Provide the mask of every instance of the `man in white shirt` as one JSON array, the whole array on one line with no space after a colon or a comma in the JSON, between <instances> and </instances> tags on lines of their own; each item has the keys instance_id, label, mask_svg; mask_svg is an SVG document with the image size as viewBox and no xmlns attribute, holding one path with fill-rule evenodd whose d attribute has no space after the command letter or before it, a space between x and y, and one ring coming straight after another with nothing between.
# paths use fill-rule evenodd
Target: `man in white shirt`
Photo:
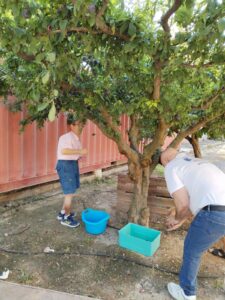
<instances>
[{"instance_id":1,"label":"man in white shirt","mask_svg":"<svg viewBox=\"0 0 225 300\"><path fill-rule=\"evenodd\" d=\"M169 148L161 154L160 160L165 169L165 177L168 189L174 201L176 213L167 217L167 224L168 230L173 230L179 227L189 215L194 215L195 217L189 228L184 244L183 261L179 276L180 285L171 282L168 285L169 292L174 299L181 300L196 300L196 281L202 254L213 244L223 236L225 235L225 175L222 171L212 164L200 159L192 158L185 155L180 156L175 148Z\"/></svg>"}]
</instances>

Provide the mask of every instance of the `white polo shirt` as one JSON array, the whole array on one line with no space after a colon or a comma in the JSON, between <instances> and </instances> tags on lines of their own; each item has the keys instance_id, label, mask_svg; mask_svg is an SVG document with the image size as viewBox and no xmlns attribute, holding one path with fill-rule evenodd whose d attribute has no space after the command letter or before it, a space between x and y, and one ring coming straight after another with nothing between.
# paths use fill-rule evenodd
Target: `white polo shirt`
<instances>
[{"instance_id":1,"label":"white polo shirt","mask_svg":"<svg viewBox=\"0 0 225 300\"><path fill-rule=\"evenodd\" d=\"M186 156L180 157L178 156L167 164L164 171L168 190L171 195L176 191L183 187L187 189L190 199L190 209L194 216L206 205L225 205L225 174L219 168L212 164L201 159L193 158L189 157L185 155Z\"/></svg>"}]
</instances>

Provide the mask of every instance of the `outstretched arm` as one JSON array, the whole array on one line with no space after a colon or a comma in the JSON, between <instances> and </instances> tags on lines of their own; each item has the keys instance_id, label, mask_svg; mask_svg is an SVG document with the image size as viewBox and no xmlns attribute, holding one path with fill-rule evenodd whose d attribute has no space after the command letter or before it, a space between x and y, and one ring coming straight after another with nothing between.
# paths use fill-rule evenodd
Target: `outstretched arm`
<instances>
[{"instance_id":1,"label":"outstretched arm","mask_svg":"<svg viewBox=\"0 0 225 300\"><path fill-rule=\"evenodd\" d=\"M184 223L186 219L192 215L190 210L189 207L189 196L187 191L185 187L183 187L173 193L172 196L174 200L175 208L175 210L171 211L169 216L167 218L166 222L167 230L170 231L174 230L178 228Z\"/></svg>"}]
</instances>

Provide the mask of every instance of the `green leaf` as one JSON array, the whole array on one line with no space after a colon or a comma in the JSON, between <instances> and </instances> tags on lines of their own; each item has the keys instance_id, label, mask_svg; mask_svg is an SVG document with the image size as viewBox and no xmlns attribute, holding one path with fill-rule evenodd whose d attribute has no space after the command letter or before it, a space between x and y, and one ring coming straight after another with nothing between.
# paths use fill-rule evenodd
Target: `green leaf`
<instances>
[{"instance_id":1,"label":"green leaf","mask_svg":"<svg viewBox=\"0 0 225 300\"><path fill-rule=\"evenodd\" d=\"M124 52L127 53L132 52L136 47L136 45L135 44L127 43L124 47Z\"/></svg>"},{"instance_id":2,"label":"green leaf","mask_svg":"<svg viewBox=\"0 0 225 300\"><path fill-rule=\"evenodd\" d=\"M91 27L95 25L96 22L95 15L91 15L88 19L88 22Z\"/></svg>"},{"instance_id":3,"label":"green leaf","mask_svg":"<svg viewBox=\"0 0 225 300\"><path fill-rule=\"evenodd\" d=\"M187 6L181 6L177 12L176 12L175 16L175 20L179 25L186 26L190 24L192 16L192 9L190 8L185 7Z\"/></svg>"},{"instance_id":4,"label":"green leaf","mask_svg":"<svg viewBox=\"0 0 225 300\"><path fill-rule=\"evenodd\" d=\"M53 92L54 97L58 97L59 92L57 91L59 90L54 89Z\"/></svg>"},{"instance_id":5,"label":"green leaf","mask_svg":"<svg viewBox=\"0 0 225 300\"><path fill-rule=\"evenodd\" d=\"M132 36L136 34L136 27L132 22L129 24L128 33L131 37Z\"/></svg>"},{"instance_id":6,"label":"green leaf","mask_svg":"<svg viewBox=\"0 0 225 300\"><path fill-rule=\"evenodd\" d=\"M55 120L56 114L56 110L55 103L53 102L50 110L48 116L49 121L51 122Z\"/></svg>"},{"instance_id":7,"label":"green leaf","mask_svg":"<svg viewBox=\"0 0 225 300\"><path fill-rule=\"evenodd\" d=\"M15 53L19 52L20 50L20 45L21 44L17 43L13 45L12 48Z\"/></svg>"},{"instance_id":8,"label":"green leaf","mask_svg":"<svg viewBox=\"0 0 225 300\"><path fill-rule=\"evenodd\" d=\"M48 61L52 63L55 62L56 57L56 53L54 52L50 52L52 53L47 53L46 57Z\"/></svg>"},{"instance_id":9,"label":"green leaf","mask_svg":"<svg viewBox=\"0 0 225 300\"><path fill-rule=\"evenodd\" d=\"M220 33L224 33L225 29L225 18L221 19L218 21L218 28Z\"/></svg>"},{"instance_id":10,"label":"green leaf","mask_svg":"<svg viewBox=\"0 0 225 300\"><path fill-rule=\"evenodd\" d=\"M32 90L31 95L32 99L36 100L34 101L39 101L40 99L40 91L38 90Z\"/></svg>"},{"instance_id":11,"label":"green leaf","mask_svg":"<svg viewBox=\"0 0 225 300\"><path fill-rule=\"evenodd\" d=\"M36 56L35 60L38 64L39 63L45 58L45 53L41 53L37 55Z\"/></svg>"},{"instance_id":12,"label":"green leaf","mask_svg":"<svg viewBox=\"0 0 225 300\"><path fill-rule=\"evenodd\" d=\"M123 23L123 24L120 28L120 34L122 34L126 31L128 27L128 23L127 22Z\"/></svg>"},{"instance_id":13,"label":"green leaf","mask_svg":"<svg viewBox=\"0 0 225 300\"><path fill-rule=\"evenodd\" d=\"M85 98L84 99L84 103L87 105L91 105L89 106L93 105L93 103L92 98L88 97L87 97Z\"/></svg>"},{"instance_id":14,"label":"green leaf","mask_svg":"<svg viewBox=\"0 0 225 300\"><path fill-rule=\"evenodd\" d=\"M68 21L66 20L61 20L59 25L61 30L64 31L65 31Z\"/></svg>"},{"instance_id":15,"label":"green leaf","mask_svg":"<svg viewBox=\"0 0 225 300\"><path fill-rule=\"evenodd\" d=\"M39 113L41 111L42 111L48 107L49 103L48 102L44 102L44 103L39 104L37 109Z\"/></svg>"},{"instance_id":16,"label":"green leaf","mask_svg":"<svg viewBox=\"0 0 225 300\"><path fill-rule=\"evenodd\" d=\"M47 82L49 81L50 76L50 72L48 70L42 78L42 82L44 85L48 83Z\"/></svg>"}]
</instances>

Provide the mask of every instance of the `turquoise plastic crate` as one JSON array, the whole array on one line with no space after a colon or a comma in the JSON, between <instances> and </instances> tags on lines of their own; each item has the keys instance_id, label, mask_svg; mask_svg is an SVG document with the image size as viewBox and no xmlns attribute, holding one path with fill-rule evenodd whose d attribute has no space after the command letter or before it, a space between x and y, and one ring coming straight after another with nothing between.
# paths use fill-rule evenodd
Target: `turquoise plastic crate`
<instances>
[{"instance_id":1,"label":"turquoise plastic crate","mask_svg":"<svg viewBox=\"0 0 225 300\"><path fill-rule=\"evenodd\" d=\"M132 223L129 223L121 229L119 231L119 245L122 247L138 253L142 254L146 256L152 256L158 248L160 245L160 240L161 232L157 230L143 226Z\"/></svg>"}]
</instances>

